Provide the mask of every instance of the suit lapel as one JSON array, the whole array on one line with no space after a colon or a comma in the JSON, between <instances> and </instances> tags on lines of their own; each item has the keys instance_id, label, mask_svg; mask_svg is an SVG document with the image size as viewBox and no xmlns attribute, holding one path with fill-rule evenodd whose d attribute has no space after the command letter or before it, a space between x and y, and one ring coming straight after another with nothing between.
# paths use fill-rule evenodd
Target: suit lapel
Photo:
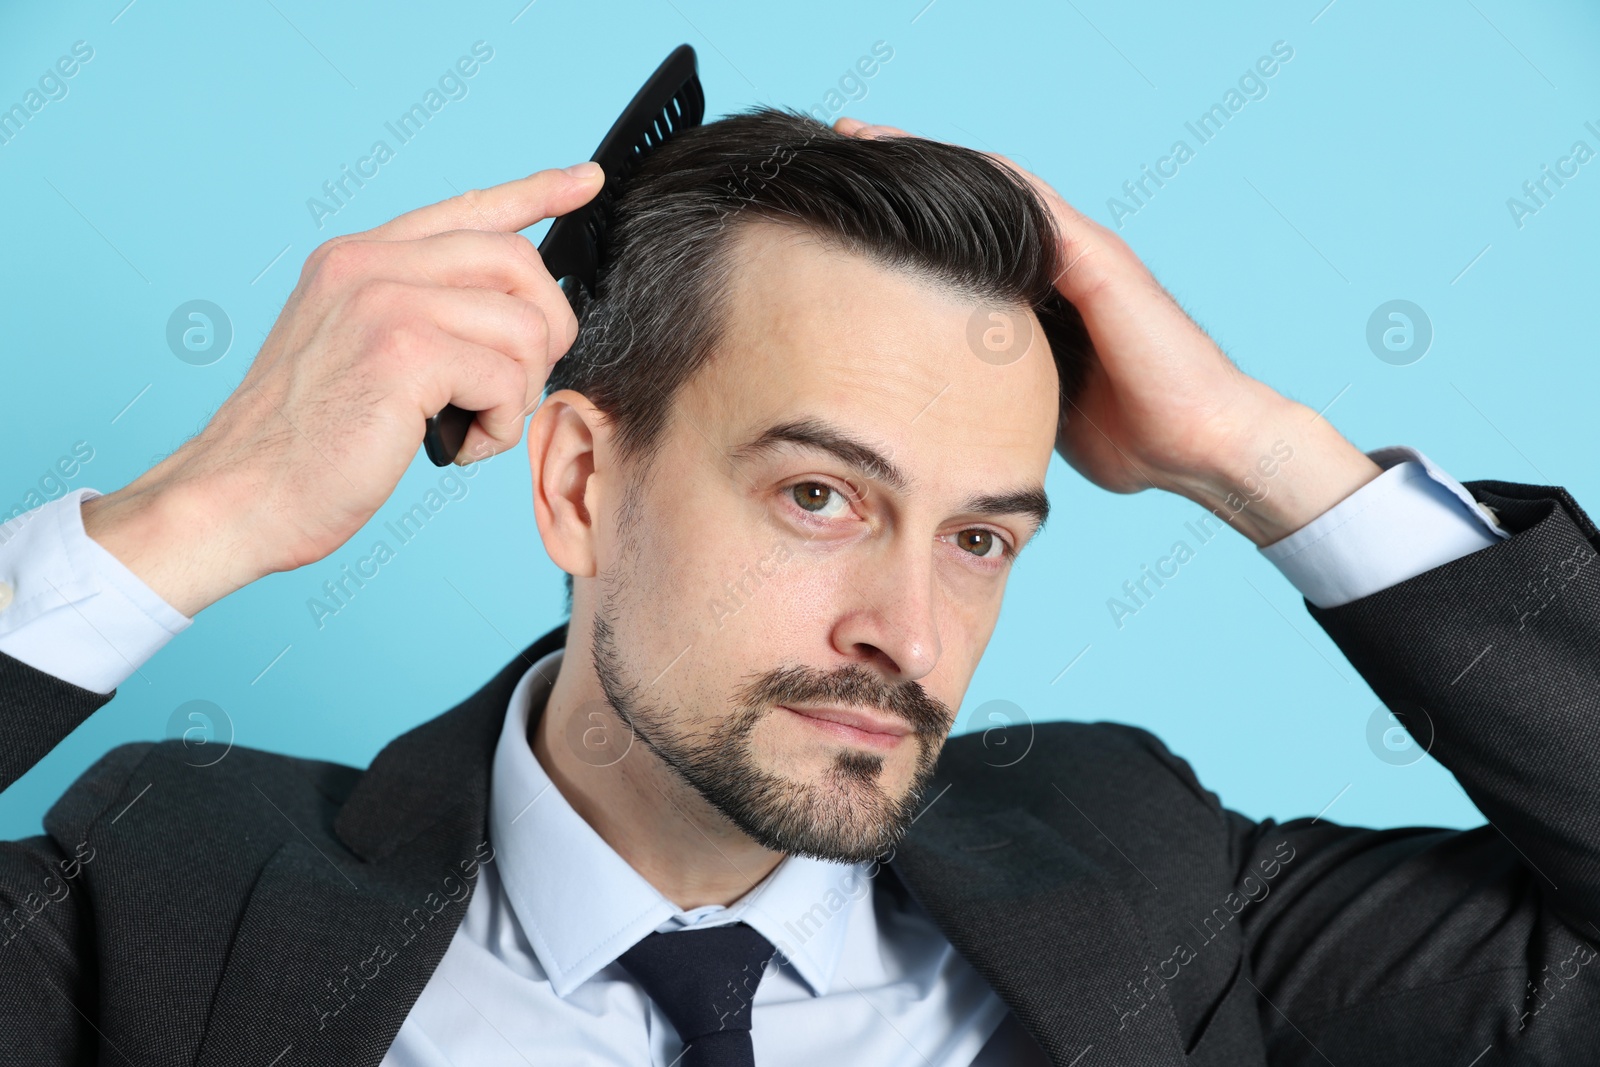
<instances>
[{"instance_id":1,"label":"suit lapel","mask_svg":"<svg viewBox=\"0 0 1600 1067\"><path fill-rule=\"evenodd\" d=\"M889 865L957 950L992 987L1056 1065L1182 1064L1183 1044L1163 989L1147 999L1134 991L1147 974L1147 940L1134 915L1099 867L1042 821L1024 809L964 810L957 799L964 792L956 788L945 802L926 808Z\"/></svg>"},{"instance_id":2,"label":"suit lapel","mask_svg":"<svg viewBox=\"0 0 1600 1067\"><path fill-rule=\"evenodd\" d=\"M329 1063L377 1064L442 956L463 915L474 879L465 878L465 869L423 861L408 865L403 875L376 876L354 864L339 863L337 869L309 843L296 838L279 849L260 876L241 921L197 1061L201 1065ZM459 857L470 864L474 852L469 844Z\"/></svg>"},{"instance_id":3,"label":"suit lapel","mask_svg":"<svg viewBox=\"0 0 1600 1067\"><path fill-rule=\"evenodd\" d=\"M256 786L282 817L285 842L262 869L242 913L196 1061L205 1067L252 1063L282 1067L305 1063L378 1064L442 958L466 910L481 862L493 862L486 829L492 755L515 684L534 662L565 643L564 625L535 642L464 703L396 738L380 752L336 815L310 800L292 772Z\"/></svg>"}]
</instances>

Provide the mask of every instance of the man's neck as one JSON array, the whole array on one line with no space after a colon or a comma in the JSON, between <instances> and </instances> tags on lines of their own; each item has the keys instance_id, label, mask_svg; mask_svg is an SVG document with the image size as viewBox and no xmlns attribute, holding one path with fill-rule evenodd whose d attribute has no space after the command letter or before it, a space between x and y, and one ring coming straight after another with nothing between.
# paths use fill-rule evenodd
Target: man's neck
<instances>
[{"instance_id":1,"label":"man's neck","mask_svg":"<svg viewBox=\"0 0 1600 1067\"><path fill-rule=\"evenodd\" d=\"M589 649L570 632L562 664L543 711L529 730L533 753L563 797L599 836L665 897L684 911L709 904L730 905L770 874L784 856L758 845L672 772L654 752L628 730L606 703L592 668ZM583 758L594 749L582 748L585 731L602 731L607 740L620 740L615 755Z\"/></svg>"}]
</instances>

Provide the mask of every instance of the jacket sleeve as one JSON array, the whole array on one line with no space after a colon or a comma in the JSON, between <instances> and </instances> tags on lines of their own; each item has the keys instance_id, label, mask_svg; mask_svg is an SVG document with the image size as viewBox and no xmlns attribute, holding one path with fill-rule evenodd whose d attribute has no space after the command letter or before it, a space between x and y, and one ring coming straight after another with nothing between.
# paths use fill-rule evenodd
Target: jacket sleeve
<instances>
[{"instance_id":1,"label":"jacket sleeve","mask_svg":"<svg viewBox=\"0 0 1600 1067\"><path fill-rule=\"evenodd\" d=\"M82 688L0 652L0 792L8 788L93 713L111 700L116 692L102 694Z\"/></svg>"},{"instance_id":2,"label":"jacket sleeve","mask_svg":"<svg viewBox=\"0 0 1600 1067\"><path fill-rule=\"evenodd\" d=\"M139 743L115 747L75 781L50 812L53 828L72 827L71 842L56 833L0 843L0 1064L74 1064L91 1062L102 1045L94 1020L98 1018L95 931L87 895L86 869L96 861L92 828L98 825L151 745ZM112 695L89 692L0 653L0 775L7 786Z\"/></svg>"},{"instance_id":3,"label":"jacket sleeve","mask_svg":"<svg viewBox=\"0 0 1600 1067\"><path fill-rule=\"evenodd\" d=\"M1600 582L1596 528L1564 489L1485 481L1466 483L1478 501L1493 508L1513 537L1336 608L1307 608L1411 736L1451 772L1488 822L1470 831L1425 828L1378 830L1342 826L1321 818L1256 822L1229 810L1221 812L1239 884L1272 884L1238 914L1271 1062L1296 1064L1591 1063L1600 1058L1600 726Z\"/></svg>"}]
</instances>

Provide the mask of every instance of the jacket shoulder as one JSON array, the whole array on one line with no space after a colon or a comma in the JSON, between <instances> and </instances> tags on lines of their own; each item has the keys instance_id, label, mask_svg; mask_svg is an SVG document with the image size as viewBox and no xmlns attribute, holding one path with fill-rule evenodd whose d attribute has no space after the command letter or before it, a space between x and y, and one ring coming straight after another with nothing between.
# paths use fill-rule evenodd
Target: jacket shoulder
<instances>
[{"instance_id":1,"label":"jacket shoulder","mask_svg":"<svg viewBox=\"0 0 1600 1067\"><path fill-rule=\"evenodd\" d=\"M126 743L113 747L88 768L70 785L48 810L43 820L46 830L59 841L82 839L85 832L116 799L133 773L143 762L157 743L145 741Z\"/></svg>"},{"instance_id":2,"label":"jacket shoulder","mask_svg":"<svg viewBox=\"0 0 1600 1067\"><path fill-rule=\"evenodd\" d=\"M980 729L950 738L940 758L940 776L989 791L1008 804L1058 803L1064 795L1075 801L1078 794L1097 799L1124 800L1141 809L1150 804L1168 805L1168 812L1186 808L1209 820L1221 817L1220 798L1202 785L1187 761L1174 754L1160 738L1143 727L1108 721L1026 721Z\"/></svg>"},{"instance_id":3,"label":"jacket shoulder","mask_svg":"<svg viewBox=\"0 0 1600 1067\"><path fill-rule=\"evenodd\" d=\"M219 747L214 743L201 747L176 739L124 743L111 748L75 780L45 814L44 829L60 843L82 841L91 829L105 818L115 819L148 792L160 791L202 805L208 818L186 823L183 832L191 833L204 824L232 822L225 816L253 798L259 804L258 789L272 789L274 802L299 810L339 808L363 773L360 769L329 761L292 756L228 744L220 753L205 751Z\"/></svg>"}]
</instances>

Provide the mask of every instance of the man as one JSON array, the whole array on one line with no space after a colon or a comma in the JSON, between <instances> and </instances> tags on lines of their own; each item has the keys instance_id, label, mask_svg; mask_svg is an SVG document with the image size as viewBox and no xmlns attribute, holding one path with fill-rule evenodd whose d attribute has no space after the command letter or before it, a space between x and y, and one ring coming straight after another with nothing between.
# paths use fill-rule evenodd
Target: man
<instances>
[{"instance_id":1,"label":"man","mask_svg":"<svg viewBox=\"0 0 1600 1067\"><path fill-rule=\"evenodd\" d=\"M465 446L474 457L509 448L549 383L528 430L535 517L547 553L570 577L571 621L539 639L464 703L389 744L366 770L245 750L197 770L174 742L114 748L65 793L39 835L0 852L7 912L0 1042L15 1063L718 1064L1592 1063L1600 886L1596 529L1563 489L1455 480L1409 448L1361 454L1314 412L1238 372L1120 242L1007 161L892 131L761 109L694 129L659 150L621 196L597 303L579 326L518 229L586 203L600 183L582 167L546 173L428 207L318 249L243 383L198 436L118 493L79 490L13 533L0 565L15 594L0 623L0 708L7 784L114 694L115 685L208 605L258 577L323 559L366 523L416 454L424 418L450 401L480 413ZM1042 484L1052 449L1107 490L1167 489L1201 503L1253 541L1307 595L1308 609L1399 717L1436 728L1433 749L1492 822L1474 831L1349 829L1320 818L1256 823L1228 810L1150 733L1117 724L1041 723L1021 759L947 732L995 624L1010 567L1049 511Z\"/></svg>"}]
</instances>

